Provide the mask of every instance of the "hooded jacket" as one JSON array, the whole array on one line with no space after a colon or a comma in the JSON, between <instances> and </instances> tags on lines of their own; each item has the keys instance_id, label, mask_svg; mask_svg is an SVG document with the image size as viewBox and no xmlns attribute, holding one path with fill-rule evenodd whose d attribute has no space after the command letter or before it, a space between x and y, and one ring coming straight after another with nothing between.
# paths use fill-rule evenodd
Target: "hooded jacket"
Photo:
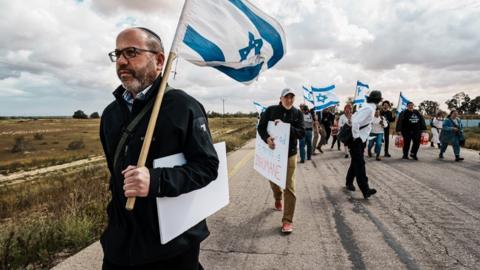
<instances>
[{"instance_id":1,"label":"hooded jacket","mask_svg":"<svg viewBox=\"0 0 480 270\"><path fill-rule=\"evenodd\" d=\"M135 100L130 112L122 95L125 90L121 85L114 91L115 101L108 105L101 116L100 136L111 176L109 186L112 197L107 207L108 224L101 238L105 259L118 265L127 265L131 266L159 261L181 254L207 237L209 233L205 219L163 246L160 241L156 202L156 197L174 197L204 187L217 177L217 173L219 161L213 145L205 111L201 104L182 90L174 89L165 93L157 121L145 166L150 170L150 183L148 196L144 198L137 197L135 207L131 212L125 209L127 199L124 195L123 185L124 177L120 172L129 165L136 165L139 157L151 112L151 109L138 124L136 129L130 134L119 156L116 169L113 161L116 148L123 131L133 119L151 99L156 98L161 78L155 80L144 100ZM185 165L168 168L152 168L153 159L183 152L187 161Z\"/></svg>"}]
</instances>

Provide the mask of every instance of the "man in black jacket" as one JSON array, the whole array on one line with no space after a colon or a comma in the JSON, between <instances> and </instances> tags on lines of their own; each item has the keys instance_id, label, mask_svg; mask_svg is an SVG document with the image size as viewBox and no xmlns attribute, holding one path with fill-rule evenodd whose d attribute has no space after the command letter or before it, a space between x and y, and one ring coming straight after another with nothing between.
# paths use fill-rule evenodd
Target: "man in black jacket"
<instances>
[{"instance_id":1,"label":"man in black jacket","mask_svg":"<svg viewBox=\"0 0 480 270\"><path fill-rule=\"evenodd\" d=\"M117 37L115 50L109 54L112 61L116 63L117 73L122 84L114 91L115 101L108 105L101 116L100 135L111 176L110 181L111 200L107 207L108 224L101 238L104 255L103 269L203 269L198 260L200 242L208 237L209 233L205 219L163 246L160 241L156 202L156 197L174 197L204 187L217 177L218 158L212 142L205 111L201 104L183 91L169 88L164 97L157 121L145 167L136 167L151 112L151 105L157 94L159 88L164 59L163 47L159 36L145 28L130 28L121 32ZM185 165L168 168L151 168L154 159L179 153L183 153L187 161ZM126 128L147 105L148 111L132 131L127 132L128 137L124 144L119 145L119 141ZM127 197L137 196L135 207L131 212L125 209Z\"/></svg>"},{"instance_id":2,"label":"man in black jacket","mask_svg":"<svg viewBox=\"0 0 480 270\"><path fill-rule=\"evenodd\" d=\"M383 116L387 121L387 127L384 128L384 142L385 140L384 149L384 156L388 158L392 156L389 153L389 148L390 128L390 123L394 122L395 121L395 117L392 112L391 110L391 106L389 101L386 100L382 102L382 107L381 116Z\"/></svg>"},{"instance_id":3,"label":"man in black jacket","mask_svg":"<svg viewBox=\"0 0 480 270\"><path fill-rule=\"evenodd\" d=\"M327 145L331 134L331 127L333 126L335 118L334 114L330 111L330 108L327 108L322 111L321 125L322 123L326 133L326 138L325 142Z\"/></svg>"},{"instance_id":4,"label":"man in black jacket","mask_svg":"<svg viewBox=\"0 0 480 270\"><path fill-rule=\"evenodd\" d=\"M295 94L291 89L287 88L282 91L280 99L280 104L278 105L268 107L264 113L262 113L258 128L257 126L258 132L262 139L271 149L275 148L274 138L269 135L267 129L269 121L289 123L290 125L290 132L288 156L288 164L286 184L286 188L283 192L280 187L270 181L273 192L275 201L275 208L280 211L282 210L282 194L284 198L285 206L282 221L282 232L287 233L291 233L293 230L293 219L296 201L295 188L295 180L294 175L297 159L297 140L304 138L305 132L303 117L303 113L299 110L293 107Z\"/></svg>"},{"instance_id":5,"label":"man in black jacket","mask_svg":"<svg viewBox=\"0 0 480 270\"><path fill-rule=\"evenodd\" d=\"M410 147L412 141L412 147L410 153L410 157L414 159L414 160L418 160L417 154L419 149L422 131L426 130L426 126L424 118L418 110L414 110L414 105L412 101L407 104L407 109L400 113L397 121L396 130L398 134L403 136L404 141L403 152L403 159L409 159L408 154Z\"/></svg>"}]
</instances>

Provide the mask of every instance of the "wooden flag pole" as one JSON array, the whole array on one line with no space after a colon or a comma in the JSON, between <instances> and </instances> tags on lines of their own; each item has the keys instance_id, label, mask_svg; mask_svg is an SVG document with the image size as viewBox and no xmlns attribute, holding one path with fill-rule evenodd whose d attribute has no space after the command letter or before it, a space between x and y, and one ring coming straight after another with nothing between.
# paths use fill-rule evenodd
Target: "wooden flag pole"
<instances>
[{"instance_id":1,"label":"wooden flag pole","mask_svg":"<svg viewBox=\"0 0 480 270\"><path fill-rule=\"evenodd\" d=\"M165 91L169 76L170 72L171 72L172 64L176 57L176 53L171 51L168 56L166 65L163 74L160 85L152 111L144 140L139 158L137 163L137 167L144 167L145 165L149 150L153 134L160 109ZM128 210L133 210L135 203L136 197L130 197L127 199L126 208Z\"/></svg>"}]
</instances>

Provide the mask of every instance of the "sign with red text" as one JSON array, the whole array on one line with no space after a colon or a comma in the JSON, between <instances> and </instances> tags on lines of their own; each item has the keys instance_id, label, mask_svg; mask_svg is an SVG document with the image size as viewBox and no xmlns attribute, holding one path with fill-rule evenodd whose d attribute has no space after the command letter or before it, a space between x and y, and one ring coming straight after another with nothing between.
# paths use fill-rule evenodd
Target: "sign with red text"
<instances>
[{"instance_id":1,"label":"sign with red text","mask_svg":"<svg viewBox=\"0 0 480 270\"><path fill-rule=\"evenodd\" d=\"M269 135L274 138L275 149L270 149L266 143L261 138L257 132L254 166L254 169L263 176L285 190L288 161L288 153L290 130L290 124L280 122L275 125L273 121L269 121L267 129Z\"/></svg>"}]
</instances>

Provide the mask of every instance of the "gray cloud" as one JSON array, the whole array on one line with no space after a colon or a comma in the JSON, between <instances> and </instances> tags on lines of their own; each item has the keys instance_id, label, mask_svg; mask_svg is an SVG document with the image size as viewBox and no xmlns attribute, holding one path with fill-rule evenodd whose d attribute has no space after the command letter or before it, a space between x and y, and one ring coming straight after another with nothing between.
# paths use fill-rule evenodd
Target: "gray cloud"
<instances>
[{"instance_id":1,"label":"gray cloud","mask_svg":"<svg viewBox=\"0 0 480 270\"><path fill-rule=\"evenodd\" d=\"M302 101L302 85L326 86L334 83L342 101L353 95L357 79L370 84L371 88L382 90L385 97L396 102L400 90L417 103L425 99L433 99L442 103L458 91L466 91L472 96L480 95L480 80L478 73L480 66L480 16L480 4L469 1L372 0L367 2L344 0L332 1L257 0L252 2L281 22L287 37L287 54L276 67L266 72L253 84L244 86L213 69L198 67L182 60L178 62L176 79L170 78L171 85L184 89L202 102L207 110L222 111L222 97L226 100L226 111L254 111L253 100L266 105L277 103L280 90L291 86L297 93L297 105ZM115 35L127 26L138 25L149 27L161 36L167 50L172 40L183 1L164 0L130 1L101 1L87 0L83 1L56 1L47 5L38 1L4 1L0 14L4 23L0 24L0 97L0 115L70 115L75 109L83 109L88 112L101 111L112 99L111 93L118 84L114 66L105 55L115 48Z\"/></svg>"}]
</instances>

